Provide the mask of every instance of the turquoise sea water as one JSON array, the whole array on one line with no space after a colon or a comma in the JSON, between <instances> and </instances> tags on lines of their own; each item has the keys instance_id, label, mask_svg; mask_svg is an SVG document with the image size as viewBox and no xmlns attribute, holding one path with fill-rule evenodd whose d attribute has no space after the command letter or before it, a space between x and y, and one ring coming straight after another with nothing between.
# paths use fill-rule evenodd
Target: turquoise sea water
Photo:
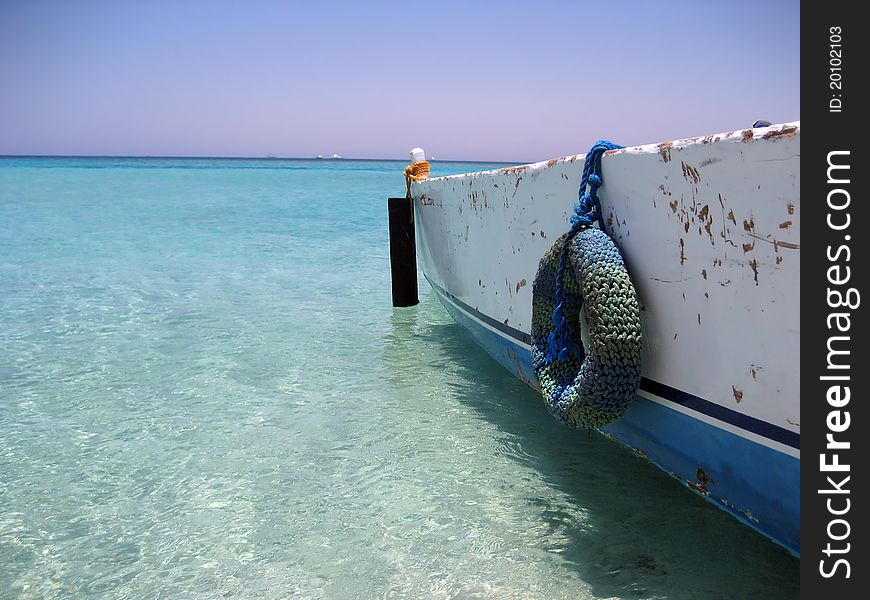
<instances>
[{"instance_id":1,"label":"turquoise sea water","mask_svg":"<svg viewBox=\"0 0 870 600\"><path fill-rule=\"evenodd\" d=\"M419 307L391 309L385 198L403 194L402 163L363 161L92 159L6 159L0 159L0 598L699 598L797 598L799 563L786 552L696 496L647 462L599 435L569 430L549 416L540 399L479 349L422 284ZM481 169L481 164L434 165L435 174Z\"/></svg>"}]
</instances>

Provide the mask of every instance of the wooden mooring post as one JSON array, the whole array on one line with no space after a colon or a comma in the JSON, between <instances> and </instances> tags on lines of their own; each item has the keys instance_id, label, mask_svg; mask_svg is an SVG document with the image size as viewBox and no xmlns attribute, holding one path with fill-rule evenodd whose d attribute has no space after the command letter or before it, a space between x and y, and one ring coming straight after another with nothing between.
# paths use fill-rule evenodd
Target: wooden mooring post
<instances>
[{"instance_id":1,"label":"wooden mooring post","mask_svg":"<svg viewBox=\"0 0 870 600\"><path fill-rule=\"evenodd\" d=\"M413 202L410 197L388 198L388 206L391 272L392 288L392 306L397 307L413 306L419 303L418 294Z\"/></svg>"}]
</instances>

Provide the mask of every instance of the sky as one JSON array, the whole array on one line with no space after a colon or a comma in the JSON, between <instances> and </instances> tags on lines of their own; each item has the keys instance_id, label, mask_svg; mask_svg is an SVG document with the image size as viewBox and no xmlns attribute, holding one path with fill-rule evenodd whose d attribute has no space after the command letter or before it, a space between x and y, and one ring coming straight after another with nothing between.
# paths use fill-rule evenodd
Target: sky
<instances>
[{"instance_id":1,"label":"sky","mask_svg":"<svg viewBox=\"0 0 870 600\"><path fill-rule=\"evenodd\" d=\"M799 7L798 0L712 1L564 1L434 2L214 0L0 0L0 155L180 156L303 157L342 155L346 158L407 158L409 149L419 145L438 159L528 162L584 152L597 138L634 145L746 128L759 118L778 123L800 120Z\"/></svg>"}]
</instances>

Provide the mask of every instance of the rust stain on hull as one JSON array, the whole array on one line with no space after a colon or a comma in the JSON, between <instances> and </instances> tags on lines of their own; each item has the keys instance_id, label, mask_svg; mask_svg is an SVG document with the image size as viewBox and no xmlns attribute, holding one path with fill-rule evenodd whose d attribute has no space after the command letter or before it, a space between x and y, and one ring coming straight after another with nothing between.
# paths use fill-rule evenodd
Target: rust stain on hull
<instances>
[{"instance_id":1,"label":"rust stain on hull","mask_svg":"<svg viewBox=\"0 0 870 600\"><path fill-rule=\"evenodd\" d=\"M706 486L715 484L715 480L706 474L704 470L700 467L698 467L696 473L697 483L687 481L687 485L694 490L705 495L709 493L708 487Z\"/></svg>"},{"instance_id":2,"label":"rust stain on hull","mask_svg":"<svg viewBox=\"0 0 870 600\"><path fill-rule=\"evenodd\" d=\"M513 370L516 376L524 383L536 389L539 389L537 382L532 382L526 377L519 354L516 350L510 349L509 352L510 357L513 364ZM507 324L507 320L505 320L505 324Z\"/></svg>"},{"instance_id":3,"label":"rust stain on hull","mask_svg":"<svg viewBox=\"0 0 870 600\"><path fill-rule=\"evenodd\" d=\"M517 174L522 172L528 169L529 165L519 165L521 166L506 167L500 170L502 173L509 174Z\"/></svg>"},{"instance_id":4,"label":"rust stain on hull","mask_svg":"<svg viewBox=\"0 0 870 600\"><path fill-rule=\"evenodd\" d=\"M783 137L793 137L797 131L797 127L791 126L793 127L786 127L780 130L767 132L762 138L766 140L769 139L773 139Z\"/></svg>"},{"instance_id":5,"label":"rust stain on hull","mask_svg":"<svg viewBox=\"0 0 870 600\"><path fill-rule=\"evenodd\" d=\"M659 153L664 163L670 162L671 158L671 149L673 145L673 142L664 142L658 146Z\"/></svg>"},{"instance_id":6,"label":"rust stain on hull","mask_svg":"<svg viewBox=\"0 0 870 600\"><path fill-rule=\"evenodd\" d=\"M759 284L758 275L758 262L757 260L753 258L749 263L750 266L753 271L754 275L754 281L756 286L760 285Z\"/></svg>"},{"instance_id":7,"label":"rust stain on hull","mask_svg":"<svg viewBox=\"0 0 870 600\"><path fill-rule=\"evenodd\" d=\"M695 184L699 183L701 179L699 172L696 168L681 161L682 170L684 178L691 182Z\"/></svg>"},{"instance_id":8,"label":"rust stain on hull","mask_svg":"<svg viewBox=\"0 0 870 600\"><path fill-rule=\"evenodd\" d=\"M789 249L793 249L800 250L800 244L782 241L775 238L773 239L767 239L754 234L750 234L753 238L773 244L776 252L781 247Z\"/></svg>"},{"instance_id":9,"label":"rust stain on hull","mask_svg":"<svg viewBox=\"0 0 870 600\"><path fill-rule=\"evenodd\" d=\"M706 231L710 239L711 245L715 245L715 239L713 234L712 233L712 218L710 218L710 220L706 223L704 228Z\"/></svg>"}]
</instances>

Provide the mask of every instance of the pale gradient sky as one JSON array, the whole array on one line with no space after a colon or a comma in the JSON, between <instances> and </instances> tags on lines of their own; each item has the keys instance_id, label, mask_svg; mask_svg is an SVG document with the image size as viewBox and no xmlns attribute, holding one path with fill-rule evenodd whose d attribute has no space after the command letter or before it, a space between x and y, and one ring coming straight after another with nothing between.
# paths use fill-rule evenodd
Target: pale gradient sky
<instances>
[{"instance_id":1,"label":"pale gradient sky","mask_svg":"<svg viewBox=\"0 0 870 600\"><path fill-rule=\"evenodd\" d=\"M438 158L526 162L585 151L598 137L632 145L748 127L758 118L776 122L799 120L799 2L795 0L716 1L486 2L340 2L149 0L0 0L0 154L230 156L312 157L318 154L365 158L407 158L409 148L419 145Z\"/></svg>"}]
</instances>

